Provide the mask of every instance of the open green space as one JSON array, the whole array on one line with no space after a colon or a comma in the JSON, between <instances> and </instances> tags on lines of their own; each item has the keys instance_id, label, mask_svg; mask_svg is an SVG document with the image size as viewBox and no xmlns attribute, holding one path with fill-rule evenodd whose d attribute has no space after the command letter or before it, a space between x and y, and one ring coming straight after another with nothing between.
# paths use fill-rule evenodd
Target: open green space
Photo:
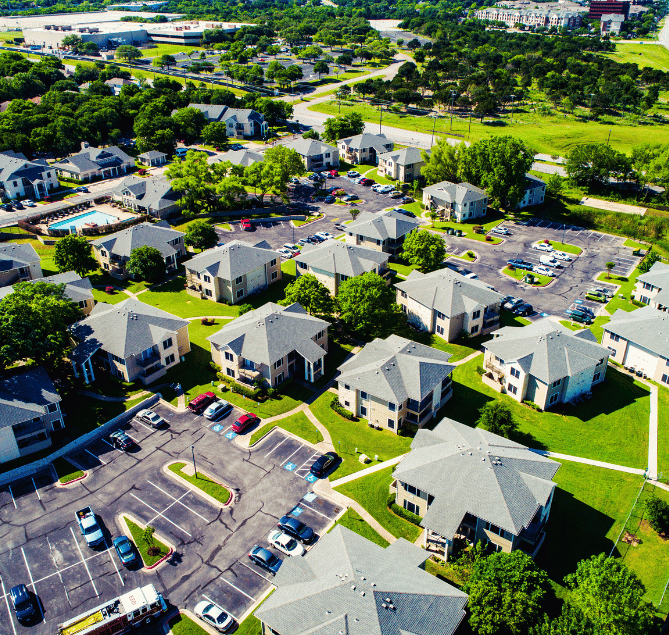
<instances>
[{"instance_id":1,"label":"open green space","mask_svg":"<svg viewBox=\"0 0 669 635\"><path fill-rule=\"evenodd\" d=\"M606 304L606 309L609 314L613 314L616 310L621 309L625 311L630 312L638 308L631 300L632 293L635 287L637 277L641 273L637 267L632 274L628 277L617 275L611 272L603 272L597 276L597 280L603 282L611 284L618 284L620 287L612 299Z\"/></svg>"},{"instance_id":2,"label":"open green space","mask_svg":"<svg viewBox=\"0 0 669 635\"><path fill-rule=\"evenodd\" d=\"M391 466L335 488L335 490L351 498L360 504L386 529L394 536L398 538L402 537L413 543L421 533L422 529L415 525L394 514L386 505L389 494L389 487L393 480L392 475L395 467Z\"/></svg>"},{"instance_id":3,"label":"open green space","mask_svg":"<svg viewBox=\"0 0 669 635\"><path fill-rule=\"evenodd\" d=\"M183 614L178 614L169 620L168 625L172 635L209 635L209 632L189 617Z\"/></svg>"},{"instance_id":4,"label":"open green space","mask_svg":"<svg viewBox=\"0 0 669 635\"><path fill-rule=\"evenodd\" d=\"M273 428L278 427L288 431L296 435L310 443L316 444L323 440L323 436L303 412L299 412L279 420L268 423L254 431L250 439L250 444L254 444L270 432Z\"/></svg>"},{"instance_id":5,"label":"open green space","mask_svg":"<svg viewBox=\"0 0 669 635\"><path fill-rule=\"evenodd\" d=\"M633 248L632 249L636 250L640 249L644 251L648 249L649 245L630 239L626 239L622 246Z\"/></svg>"},{"instance_id":6,"label":"open green space","mask_svg":"<svg viewBox=\"0 0 669 635\"><path fill-rule=\"evenodd\" d=\"M389 268L397 273L397 274L406 278L412 271L417 269L417 266L405 264L400 262L390 262L388 265Z\"/></svg>"},{"instance_id":7,"label":"open green space","mask_svg":"<svg viewBox=\"0 0 669 635\"><path fill-rule=\"evenodd\" d=\"M429 229L440 232L445 233L448 228L456 230L461 230L466 238L494 245L501 243L502 239L496 236L487 236L486 234L490 229L498 224L504 219L503 215L491 212L486 218L495 217L485 223L480 222L485 219L477 219L472 222L466 222L460 223L449 221L435 221L434 226L430 225ZM484 229L484 233L475 233L472 228L477 225L481 225ZM457 241L459 237L455 236L448 236L447 240L453 240Z\"/></svg>"},{"instance_id":8,"label":"open green space","mask_svg":"<svg viewBox=\"0 0 669 635\"><path fill-rule=\"evenodd\" d=\"M351 421L340 416L330 408L330 403L335 394L331 392L324 392L310 407L311 411L328 430L335 450L343 458L342 462L336 472L337 479L370 466L362 463L358 460L361 453L373 460L378 455L378 461L381 462L408 452L411 444L411 437L394 434L388 430L377 430L369 427L366 420Z\"/></svg>"},{"instance_id":9,"label":"open green space","mask_svg":"<svg viewBox=\"0 0 669 635\"><path fill-rule=\"evenodd\" d=\"M457 367L453 373L454 394L441 411L441 416L446 416L471 426L475 425L479 415L479 409L486 403L493 400L500 401L509 406L519 425L520 435L516 440L531 447L637 468L645 468L647 464L649 415L650 400L648 388L631 377L612 368L607 369L605 381L593 387L593 397L575 406L564 404L547 412L539 413L516 401L507 395L498 393L483 383L476 369L483 364L483 355Z\"/></svg>"},{"instance_id":10,"label":"open green space","mask_svg":"<svg viewBox=\"0 0 669 635\"><path fill-rule=\"evenodd\" d=\"M605 324L609 322L611 318L607 316L598 316L590 327L590 329L600 343L602 339L603 335L603 328Z\"/></svg>"},{"instance_id":11,"label":"open green space","mask_svg":"<svg viewBox=\"0 0 669 635\"><path fill-rule=\"evenodd\" d=\"M506 266L503 270L504 274L519 281L523 280L528 274L534 277L536 283L530 286L537 287L537 288L547 286L554 278L540 274L517 268L511 269L510 266Z\"/></svg>"},{"instance_id":12,"label":"open green space","mask_svg":"<svg viewBox=\"0 0 669 635\"><path fill-rule=\"evenodd\" d=\"M341 525L351 530L370 541L382 547L387 547L390 543L384 538L367 523L353 508L349 508L343 516L337 521L336 525Z\"/></svg>"},{"instance_id":13,"label":"open green space","mask_svg":"<svg viewBox=\"0 0 669 635\"><path fill-rule=\"evenodd\" d=\"M453 356L448 361L452 363L462 359L473 353L478 351L478 346L471 345L467 342L462 340L458 342L448 342L442 338L436 335L431 335L431 340L429 345L437 349L451 354ZM476 344L478 344L478 340L476 340Z\"/></svg>"},{"instance_id":14,"label":"open green space","mask_svg":"<svg viewBox=\"0 0 669 635\"><path fill-rule=\"evenodd\" d=\"M557 241L549 241L552 246L556 250L577 255L581 254L583 250L579 247L575 245L564 243Z\"/></svg>"},{"instance_id":15,"label":"open green space","mask_svg":"<svg viewBox=\"0 0 669 635\"><path fill-rule=\"evenodd\" d=\"M635 44L628 43L624 44L618 44L614 53L603 53L600 55L612 58L612 59L619 63L635 63L641 68L648 67L666 72L669 72L669 52L665 47L660 44Z\"/></svg>"},{"instance_id":16,"label":"open green space","mask_svg":"<svg viewBox=\"0 0 669 635\"><path fill-rule=\"evenodd\" d=\"M51 462L54 468L61 484L66 484L71 482L84 476L84 472L62 457L60 457Z\"/></svg>"},{"instance_id":17,"label":"open green space","mask_svg":"<svg viewBox=\"0 0 669 635\"><path fill-rule=\"evenodd\" d=\"M216 500L222 504L226 504L229 500L231 495L230 491L223 485L198 472L194 475L190 475L182 470L187 464L180 462L169 465L169 470L184 480Z\"/></svg>"},{"instance_id":18,"label":"open green space","mask_svg":"<svg viewBox=\"0 0 669 635\"><path fill-rule=\"evenodd\" d=\"M131 535L132 540L140 554L145 566L152 566L164 557L169 553L169 548L154 537L152 545L147 544L144 538L144 532L145 528L139 526L128 518L124 516L124 520ZM152 556L148 555L148 549L152 546L156 547L161 551L156 555Z\"/></svg>"},{"instance_id":19,"label":"open green space","mask_svg":"<svg viewBox=\"0 0 669 635\"><path fill-rule=\"evenodd\" d=\"M99 303L116 304L124 301L129 299L131 297L121 291L116 290L111 293L107 293L104 289L94 288L93 287L92 292L93 296L96 302Z\"/></svg>"},{"instance_id":20,"label":"open green space","mask_svg":"<svg viewBox=\"0 0 669 635\"><path fill-rule=\"evenodd\" d=\"M658 471L662 473L660 480L664 482L669 482L669 389L658 384Z\"/></svg>"}]
</instances>

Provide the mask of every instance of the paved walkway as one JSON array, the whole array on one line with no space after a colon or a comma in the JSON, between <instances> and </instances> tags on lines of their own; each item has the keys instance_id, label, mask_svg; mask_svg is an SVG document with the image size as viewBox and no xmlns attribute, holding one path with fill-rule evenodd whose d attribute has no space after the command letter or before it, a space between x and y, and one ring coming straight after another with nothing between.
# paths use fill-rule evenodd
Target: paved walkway
<instances>
[{"instance_id":1,"label":"paved walkway","mask_svg":"<svg viewBox=\"0 0 669 635\"><path fill-rule=\"evenodd\" d=\"M124 402L140 398L154 393L151 391L142 391L129 396L122 397L114 397L103 395L87 390L80 390L79 394L95 399L102 401L111 402Z\"/></svg>"},{"instance_id":2,"label":"paved walkway","mask_svg":"<svg viewBox=\"0 0 669 635\"><path fill-rule=\"evenodd\" d=\"M397 464L407 455L403 454L386 461L377 464L335 480L331 482L332 487L336 487L365 476Z\"/></svg>"},{"instance_id":3,"label":"paved walkway","mask_svg":"<svg viewBox=\"0 0 669 635\"><path fill-rule=\"evenodd\" d=\"M633 474L643 475L647 472L644 469L628 467L600 461L579 457L558 453L530 448L531 451L540 455L552 458L561 459L608 469Z\"/></svg>"}]
</instances>

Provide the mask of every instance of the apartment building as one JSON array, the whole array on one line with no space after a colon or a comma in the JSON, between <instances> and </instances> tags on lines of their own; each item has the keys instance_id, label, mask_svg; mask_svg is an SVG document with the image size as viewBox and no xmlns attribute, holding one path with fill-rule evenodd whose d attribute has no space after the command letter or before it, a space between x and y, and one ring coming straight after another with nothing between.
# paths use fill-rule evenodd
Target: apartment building
<instances>
[{"instance_id":1,"label":"apartment building","mask_svg":"<svg viewBox=\"0 0 669 635\"><path fill-rule=\"evenodd\" d=\"M667 311L669 308L669 264L665 264L661 262L657 262L652 265L649 271L638 276L636 280L635 287L632 293L632 299L638 302L640 302L660 311Z\"/></svg>"},{"instance_id":2,"label":"apartment building","mask_svg":"<svg viewBox=\"0 0 669 635\"><path fill-rule=\"evenodd\" d=\"M318 140L299 138L285 144L286 147L295 150L302 160L307 171L312 171L316 172L331 169L335 169L339 167L339 150L335 147Z\"/></svg>"},{"instance_id":3,"label":"apartment building","mask_svg":"<svg viewBox=\"0 0 669 635\"><path fill-rule=\"evenodd\" d=\"M361 133L362 134L347 138L338 141L339 155L340 159L352 164L365 163L373 165L377 164L379 155L392 151L394 147L394 143L390 141L382 134Z\"/></svg>"},{"instance_id":4,"label":"apartment building","mask_svg":"<svg viewBox=\"0 0 669 635\"><path fill-rule=\"evenodd\" d=\"M484 217L487 212L488 200L486 192L468 183L456 184L446 181L423 188L423 204L429 209L437 211L442 219L459 222Z\"/></svg>"},{"instance_id":5,"label":"apartment building","mask_svg":"<svg viewBox=\"0 0 669 635\"><path fill-rule=\"evenodd\" d=\"M39 256L32 245L25 243L23 244L7 242L9 243L0 243L0 287L5 287L20 282L28 281L42 277L41 260Z\"/></svg>"},{"instance_id":6,"label":"apartment building","mask_svg":"<svg viewBox=\"0 0 669 635\"><path fill-rule=\"evenodd\" d=\"M391 211L386 211L379 213L363 212L358 215L354 221L346 226L345 243L384 252L392 256L397 256L402 252L405 238L412 231L421 226L420 222L397 212Z\"/></svg>"},{"instance_id":7,"label":"apartment building","mask_svg":"<svg viewBox=\"0 0 669 635\"><path fill-rule=\"evenodd\" d=\"M411 147L407 147L378 155L378 174L383 177L404 182L409 182L421 176L421 171L425 163L422 157L422 152L419 148Z\"/></svg>"}]
</instances>

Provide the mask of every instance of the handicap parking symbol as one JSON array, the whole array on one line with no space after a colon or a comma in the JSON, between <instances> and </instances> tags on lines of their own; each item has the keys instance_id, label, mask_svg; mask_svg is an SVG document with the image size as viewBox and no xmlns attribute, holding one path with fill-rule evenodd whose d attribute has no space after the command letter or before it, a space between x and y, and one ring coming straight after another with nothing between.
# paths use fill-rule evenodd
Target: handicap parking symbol
<instances>
[{"instance_id":1,"label":"handicap parking symbol","mask_svg":"<svg viewBox=\"0 0 669 635\"><path fill-rule=\"evenodd\" d=\"M310 473L305 477L305 480L310 483L317 481L317 477Z\"/></svg>"},{"instance_id":2,"label":"handicap parking symbol","mask_svg":"<svg viewBox=\"0 0 669 635\"><path fill-rule=\"evenodd\" d=\"M304 511L299 507L295 507L290 513L294 516L298 516Z\"/></svg>"},{"instance_id":3,"label":"handicap parking symbol","mask_svg":"<svg viewBox=\"0 0 669 635\"><path fill-rule=\"evenodd\" d=\"M313 492L309 492L302 498L307 502L312 502L317 499L317 495Z\"/></svg>"},{"instance_id":4,"label":"handicap parking symbol","mask_svg":"<svg viewBox=\"0 0 669 635\"><path fill-rule=\"evenodd\" d=\"M234 439L237 435L237 433L236 433L231 430L225 434L225 437L230 440Z\"/></svg>"},{"instance_id":5,"label":"handicap parking symbol","mask_svg":"<svg viewBox=\"0 0 669 635\"><path fill-rule=\"evenodd\" d=\"M223 429L222 425L218 424L214 425L216 426L213 426L212 430L218 433L219 432Z\"/></svg>"},{"instance_id":6,"label":"handicap parking symbol","mask_svg":"<svg viewBox=\"0 0 669 635\"><path fill-rule=\"evenodd\" d=\"M541 317L549 317L549 314L547 313L543 313L542 312Z\"/></svg>"},{"instance_id":7,"label":"handicap parking symbol","mask_svg":"<svg viewBox=\"0 0 669 635\"><path fill-rule=\"evenodd\" d=\"M295 465L297 464L291 463L290 462L286 464L285 463L284 467L287 471L291 471L291 472L295 470L297 466Z\"/></svg>"}]
</instances>

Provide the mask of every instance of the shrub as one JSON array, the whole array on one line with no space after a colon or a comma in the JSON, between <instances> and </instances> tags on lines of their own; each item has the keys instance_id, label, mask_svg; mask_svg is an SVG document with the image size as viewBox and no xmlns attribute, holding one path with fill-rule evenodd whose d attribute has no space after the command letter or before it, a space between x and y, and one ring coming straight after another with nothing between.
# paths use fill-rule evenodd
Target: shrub
<instances>
[{"instance_id":1,"label":"shrub","mask_svg":"<svg viewBox=\"0 0 669 635\"><path fill-rule=\"evenodd\" d=\"M647 519L653 530L660 534L666 534L669 530L669 504L655 495L651 495L645 502L645 510Z\"/></svg>"},{"instance_id":2,"label":"shrub","mask_svg":"<svg viewBox=\"0 0 669 635\"><path fill-rule=\"evenodd\" d=\"M476 371L480 376L483 376L485 373L485 371L483 367L481 366L477 366Z\"/></svg>"},{"instance_id":3,"label":"shrub","mask_svg":"<svg viewBox=\"0 0 669 635\"><path fill-rule=\"evenodd\" d=\"M523 402L523 403L534 410L541 412L543 411L542 408L532 401L527 400Z\"/></svg>"},{"instance_id":4,"label":"shrub","mask_svg":"<svg viewBox=\"0 0 669 635\"><path fill-rule=\"evenodd\" d=\"M240 394L248 398L256 400L260 393L262 389L258 388L253 389L236 382L231 383L231 391L235 393Z\"/></svg>"},{"instance_id":5,"label":"shrub","mask_svg":"<svg viewBox=\"0 0 669 635\"><path fill-rule=\"evenodd\" d=\"M252 305L247 303L239 306L239 314L240 316L253 310L253 306Z\"/></svg>"},{"instance_id":6,"label":"shrub","mask_svg":"<svg viewBox=\"0 0 669 635\"><path fill-rule=\"evenodd\" d=\"M215 372L220 373L222 369L221 367L214 362L210 360L209 364L210 366Z\"/></svg>"},{"instance_id":7,"label":"shrub","mask_svg":"<svg viewBox=\"0 0 669 635\"><path fill-rule=\"evenodd\" d=\"M352 421L356 421L357 419L353 413L343 407L339 401L338 397L334 396L330 403L330 408L338 414L343 417L347 419Z\"/></svg>"},{"instance_id":8,"label":"shrub","mask_svg":"<svg viewBox=\"0 0 669 635\"><path fill-rule=\"evenodd\" d=\"M387 506L393 513L407 521L420 527L421 517L397 505L396 500L396 496L394 493L390 493L387 498Z\"/></svg>"},{"instance_id":9,"label":"shrub","mask_svg":"<svg viewBox=\"0 0 669 635\"><path fill-rule=\"evenodd\" d=\"M494 241L493 240L493 237L488 235L485 237L485 241L490 242Z\"/></svg>"},{"instance_id":10,"label":"shrub","mask_svg":"<svg viewBox=\"0 0 669 635\"><path fill-rule=\"evenodd\" d=\"M472 251L468 251L466 255L470 258L474 258L475 256L474 252Z\"/></svg>"}]
</instances>

